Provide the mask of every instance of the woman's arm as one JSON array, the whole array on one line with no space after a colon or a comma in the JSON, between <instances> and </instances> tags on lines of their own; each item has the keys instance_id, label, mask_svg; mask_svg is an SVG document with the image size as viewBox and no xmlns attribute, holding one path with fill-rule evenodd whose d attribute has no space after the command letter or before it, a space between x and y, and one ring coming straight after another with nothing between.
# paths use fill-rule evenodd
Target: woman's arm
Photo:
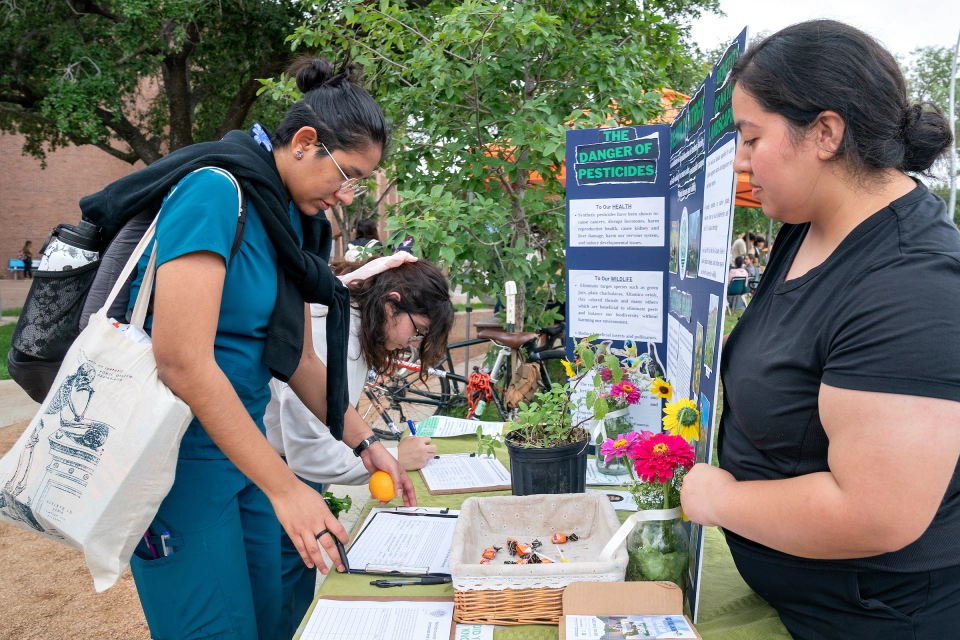
<instances>
[{"instance_id":1,"label":"woman's arm","mask_svg":"<svg viewBox=\"0 0 960 640\"><path fill-rule=\"evenodd\" d=\"M163 264L157 269L152 338L160 379L179 397L187 403L210 437L231 461L268 496L280 522L289 535L308 567L318 566L325 575L327 571L314 535L327 528L345 543L348 539L346 532L329 511L319 494L298 480L269 444L250 417L226 376L214 360L214 344L226 268L223 257L211 252L196 252L179 257ZM340 558L329 535L321 539L331 558Z\"/></svg>"},{"instance_id":2,"label":"woman's arm","mask_svg":"<svg viewBox=\"0 0 960 640\"><path fill-rule=\"evenodd\" d=\"M326 423L326 384L327 368L314 350L309 305L305 305L305 332L303 353L300 364L288 384L301 401L321 422ZM365 468L371 473L377 470L383 470L391 476L394 482L396 493L402 497L405 506L416 506L415 490L405 471L394 457L379 442L375 442L360 454ZM348 406L344 419L343 442L352 449L373 434L372 430L352 406Z\"/></svg>"},{"instance_id":3,"label":"woman's arm","mask_svg":"<svg viewBox=\"0 0 960 640\"><path fill-rule=\"evenodd\" d=\"M722 527L771 548L800 557L826 559L843 559L865 557L899 550L918 539L929 526L945 494L960 456L960 403L943 399L848 390L821 384L819 399L820 418L830 442L828 457L829 471L782 480L737 482L729 473L705 464L697 464L683 480L682 503L686 515L700 524Z\"/></svg>"}]
</instances>

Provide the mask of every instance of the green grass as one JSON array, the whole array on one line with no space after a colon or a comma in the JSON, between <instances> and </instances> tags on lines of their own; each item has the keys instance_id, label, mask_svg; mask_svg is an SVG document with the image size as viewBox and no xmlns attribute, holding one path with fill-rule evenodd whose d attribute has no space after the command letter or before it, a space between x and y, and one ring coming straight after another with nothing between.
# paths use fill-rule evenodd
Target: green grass
<instances>
[{"instance_id":1,"label":"green grass","mask_svg":"<svg viewBox=\"0 0 960 640\"><path fill-rule=\"evenodd\" d=\"M12 323L0 326L0 380L6 380L11 379L7 367L7 355L10 349L12 337L16 325Z\"/></svg>"},{"instance_id":2,"label":"green grass","mask_svg":"<svg viewBox=\"0 0 960 640\"><path fill-rule=\"evenodd\" d=\"M489 307L481 303L475 303L471 305L472 312L476 312L482 309L488 309ZM454 303L454 307L456 312L462 312L466 311L466 303Z\"/></svg>"},{"instance_id":3,"label":"green grass","mask_svg":"<svg viewBox=\"0 0 960 640\"><path fill-rule=\"evenodd\" d=\"M19 316L21 314L22 308L12 308L10 309L6 309L1 312L0 311L0 315L6 317L10 316L15 317Z\"/></svg>"},{"instance_id":4,"label":"green grass","mask_svg":"<svg viewBox=\"0 0 960 640\"><path fill-rule=\"evenodd\" d=\"M725 313L724 326L724 336L730 333L742 314L743 314L743 310L732 310Z\"/></svg>"}]
</instances>

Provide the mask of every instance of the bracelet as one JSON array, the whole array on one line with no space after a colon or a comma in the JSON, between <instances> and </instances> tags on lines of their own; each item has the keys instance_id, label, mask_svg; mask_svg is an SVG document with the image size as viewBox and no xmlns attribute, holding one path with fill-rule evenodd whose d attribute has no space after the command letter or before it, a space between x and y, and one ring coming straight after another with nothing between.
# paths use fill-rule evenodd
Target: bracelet
<instances>
[{"instance_id":1,"label":"bracelet","mask_svg":"<svg viewBox=\"0 0 960 640\"><path fill-rule=\"evenodd\" d=\"M374 443L379 441L379 438L375 433L362 441L358 446L353 449L353 452L356 457L360 457L361 453Z\"/></svg>"}]
</instances>

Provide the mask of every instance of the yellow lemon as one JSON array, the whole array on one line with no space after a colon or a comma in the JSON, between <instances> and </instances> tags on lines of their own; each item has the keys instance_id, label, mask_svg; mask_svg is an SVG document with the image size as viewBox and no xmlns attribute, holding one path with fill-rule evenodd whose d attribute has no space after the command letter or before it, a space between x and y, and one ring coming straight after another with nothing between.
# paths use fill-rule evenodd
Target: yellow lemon
<instances>
[{"instance_id":1,"label":"yellow lemon","mask_svg":"<svg viewBox=\"0 0 960 640\"><path fill-rule=\"evenodd\" d=\"M392 500L396 495L393 481L390 475L384 471L378 470L372 474L369 483L369 489L373 498L384 502Z\"/></svg>"}]
</instances>

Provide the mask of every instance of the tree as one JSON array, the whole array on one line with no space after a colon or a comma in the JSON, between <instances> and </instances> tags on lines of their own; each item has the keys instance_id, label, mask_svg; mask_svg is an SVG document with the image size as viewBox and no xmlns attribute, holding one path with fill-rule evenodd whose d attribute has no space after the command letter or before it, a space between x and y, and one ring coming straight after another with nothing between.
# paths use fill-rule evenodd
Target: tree
<instances>
[{"instance_id":1,"label":"tree","mask_svg":"<svg viewBox=\"0 0 960 640\"><path fill-rule=\"evenodd\" d=\"M949 89L952 60L955 51L954 47L942 47L929 46L918 48L912 51L909 60L903 64L908 87L909 99L912 104L925 103L936 105L946 117L949 113ZM943 179L933 186L932 190L948 202L949 174L949 157L944 157L933 168L938 178ZM960 222L960 201L953 215L954 222ZM960 114L956 114L957 120L954 124L954 132L960 120ZM955 139L954 143L960 151L960 140Z\"/></svg>"},{"instance_id":2,"label":"tree","mask_svg":"<svg viewBox=\"0 0 960 640\"><path fill-rule=\"evenodd\" d=\"M24 151L42 159L46 150L69 144L91 144L131 164L141 159L147 165L167 153L197 141L217 139L250 119L262 78L281 73L291 54L283 40L303 17L295 3L282 0L22 0L4 0L0 10L0 131L25 135ZM264 101L265 110L277 110L277 105Z\"/></svg>"},{"instance_id":3,"label":"tree","mask_svg":"<svg viewBox=\"0 0 960 640\"><path fill-rule=\"evenodd\" d=\"M518 283L518 315L529 329L554 319L545 304L552 298L563 299L565 200L559 173L565 158L565 133L568 128L647 122L662 113L660 89L671 84L667 71L690 64L685 52L686 20L718 7L715 0L654 0L639 4L635 0L515 2L496 0L436 0L428 2L346 0L335 12L316 12L292 34L293 45L315 48L364 67L370 89L396 128L396 149L385 164L389 180L395 180L402 201L393 208L389 226L395 237L414 236L418 253L449 268L452 282L468 294L500 296L506 280ZM267 87L276 97L290 92L290 79L282 78Z\"/></svg>"}]
</instances>

